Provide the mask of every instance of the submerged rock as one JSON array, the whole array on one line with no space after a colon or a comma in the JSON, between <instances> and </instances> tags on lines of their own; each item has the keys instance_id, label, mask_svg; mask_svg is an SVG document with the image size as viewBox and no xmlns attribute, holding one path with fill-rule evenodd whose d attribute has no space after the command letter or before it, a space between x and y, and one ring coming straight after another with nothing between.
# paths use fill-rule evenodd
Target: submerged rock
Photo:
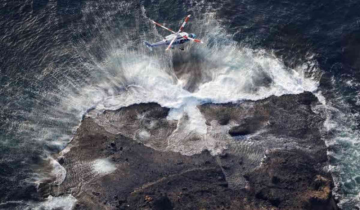
<instances>
[{"instance_id":1,"label":"submerged rock","mask_svg":"<svg viewBox=\"0 0 360 210\"><path fill-rule=\"evenodd\" d=\"M228 147L220 154L214 156L208 151L189 156L167 149L168 137L178 130L179 122L166 119L170 110L153 103L134 105L114 111L108 111L94 118L85 117L75 137L69 145L70 151L63 155L63 166L67 171L67 177L60 186L53 186L52 195L71 194L78 200L76 209L232 209L246 209L250 210L265 209L337 209L331 193L333 181L329 173L323 170L327 165L326 147L321 138L320 130L324 119L312 111L310 107L318 103L316 99L310 92L298 95L289 95L270 98L255 102L249 101L236 104L205 104L197 107L205 119L209 137Z\"/></svg>"}]
</instances>

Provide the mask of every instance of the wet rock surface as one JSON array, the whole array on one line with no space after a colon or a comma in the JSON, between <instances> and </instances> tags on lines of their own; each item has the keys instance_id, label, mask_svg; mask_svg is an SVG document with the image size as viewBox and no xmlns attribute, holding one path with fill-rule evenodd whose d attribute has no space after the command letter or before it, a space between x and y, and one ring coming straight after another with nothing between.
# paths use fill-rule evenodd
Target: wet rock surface
<instances>
[{"instance_id":1,"label":"wet rock surface","mask_svg":"<svg viewBox=\"0 0 360 210\"><path fill-rule=\"evenodd\" d=\"M166 120L170 109L154 104L141 104L106 112L95 117L85 117L75 137L66 150L58 156L67 172L66 180L58 186L52 186L52 194L56 196L71 193L78 201L75 209L247 209L251 210L262 209L337 209L331 193L333 182L331 176L325 169L328 163L325 144L321 138L321 130L324 119L311 110L319 102L310 92L297 95L274 96L257 102L248 101L231 104L206 104L197 106L205 119L208 132L220 142L227 141L227 147L219 155L213 155L208 151L189 156L167 149L167 138L180 125L175 121ZM142 134L146 137L146 141L141 141L138 130L143 130Z\"/></svg>"}]
</instances>

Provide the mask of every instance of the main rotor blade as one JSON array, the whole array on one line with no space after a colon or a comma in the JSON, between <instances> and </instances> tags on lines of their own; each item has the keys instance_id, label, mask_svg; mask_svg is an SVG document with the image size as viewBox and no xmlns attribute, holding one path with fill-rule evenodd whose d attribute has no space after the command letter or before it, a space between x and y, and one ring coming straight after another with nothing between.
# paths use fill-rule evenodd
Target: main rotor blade
<instances>
[{"instance_id":1,"label":"main rotor blade","mask_svg":"<svg viewBox=\"0 0 360 210\"><path fill-rule=\"evenodd\" d=\"M166 51L168 51L171 47L173 43L177 38L177 33L176 35L171 42L167 48Z\"/></svg>"},{"instance_id":2,"label":"main rotor blade","mask_svg":"<svg viewBox=\"0 0 360 210\"><path fill-rule=\"evenodd\" d=\"M203 44L203 42L202 41L198 39L194 39L186 36L182 36L186 39L188 39L194 42L195 42Z\"/></svg>"},{"instance_id":3,"label":"main rotor blade","mask_svg":"<svg viewBox=\"0 0 360 210\"><path fill-rule=\"evenodd\" d=\"M182 32L183 29L191 16L192 15L188 15L183 23L180 28L178 32L178 33Z\"/></svg>"},{"instance_id":4,"label":"main rotor blade","mask_svg":"<svg viewBox=\"0 0 360 210\"><path fill-rule=\"evenodd\" d=\"M150 19L151 22L156 25L163 28L164 29L169 31L174 34L177 33L172 30L154 21Z\"/></svg>"}]
</instances>

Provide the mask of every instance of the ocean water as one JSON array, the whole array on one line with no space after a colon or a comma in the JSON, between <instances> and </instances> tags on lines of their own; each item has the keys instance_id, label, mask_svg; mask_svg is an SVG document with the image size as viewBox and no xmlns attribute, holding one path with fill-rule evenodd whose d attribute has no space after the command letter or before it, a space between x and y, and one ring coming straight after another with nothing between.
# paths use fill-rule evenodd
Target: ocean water
<instances>
[{"instance_id":1,"label":"ocean water","mask_svg":"<svg viewBox=\"0 0 360 210\"><path fill-rule=\"evenodd\" d=\"M111 110L139 103L155 102L171 109L169 119L179 119L186 114L191 119L184 132L206 135L204 120L196 106L205 103L222 103L264 99L272 95L297 94L307 91L313 92L323 104L315 109L327 116L323 128L323 139L328 147L330 167L336 186L334 191L344 209L360 208L360 171L358 167L360 161L359 116L360 97L359 93L360 43L360 4L355 1L268 1L254 0L213 2L209 1L140 1L136 2L108 0L89 1L83 0L24 0L0 2L0 103L1 107L0 114L0 208L8 209L41 208L50 209L60 207L71 209L76 201L73 196L51 197L44 201L36 194L36 188L45 180L55 176L57 184L61 184L67 173L51 155L62 151L72 138L84 114L93 109L94 113ZM154 42L169 34L149 23L149 17L175 30L180 26L184 17L189 14L193 15L185 30L196 34L205 44L191 44L183 51L164 52L164 48L150 52L143 44L143 40ZM183 144L175 135L170 150L187 155L193 155L206 149L215 155L227 146L217 142L202 142L198 145ZM107 173L113 170L113 166L105 160L100 160L93 164L94 173Z\"/></svg>"}]
</instances>

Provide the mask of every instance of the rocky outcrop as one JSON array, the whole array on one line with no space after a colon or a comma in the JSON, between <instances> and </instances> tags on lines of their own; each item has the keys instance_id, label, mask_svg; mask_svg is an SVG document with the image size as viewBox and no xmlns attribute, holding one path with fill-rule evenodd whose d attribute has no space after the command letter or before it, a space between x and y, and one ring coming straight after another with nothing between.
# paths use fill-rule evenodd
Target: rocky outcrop
<instances>
[{"instance_id":1,"label":"rocky outcrop","mask_svg":"<svg viewBox=\"0 0 360 210\"><path fill-rule=\"evenodd\" d=\"M251 194L258 199L270 202L274 206L280 209L336 209L332 197L331 190L333 186L331 176L323 171L316 169L316 165L320 163L316 158L300 150L292 150L288 151L279 151L271 153L265 160L261 166L245 175L249 183L248 187Z\"/></svg>"},{"instance_id":2,"label":"rocky outcrop","mask_svg":"<svg viewBox=\"0 0 360 210\"><path fill-rule=\"evenodd\" d=\"M316 98L310 93L269 98L255 102L249 101L236 104L205 104L198 107L205 119L208 131L221 142L223 138L230 142L220 155L213 156L207 151L189 157L167 149L167 137L176 130L177 122L167 120L169 110L156 104L144 104L134 105L115 111L108 111L94 118L86 117L77 132L76 136L68 146L67 153L60 154L63 166L67 171L67 177L61 185L53 186L52 194L56 196L70 193L79 200L75 209L232 209L247 209L251 210L264 209L337 209L331 193L333 182L329 173L324 170L327 165L326 147L321 138L320 130L324 119L310 108L318 103ZM139 129L149 136L144 143L137 138Z\"/></svg>"}]
</instances>

